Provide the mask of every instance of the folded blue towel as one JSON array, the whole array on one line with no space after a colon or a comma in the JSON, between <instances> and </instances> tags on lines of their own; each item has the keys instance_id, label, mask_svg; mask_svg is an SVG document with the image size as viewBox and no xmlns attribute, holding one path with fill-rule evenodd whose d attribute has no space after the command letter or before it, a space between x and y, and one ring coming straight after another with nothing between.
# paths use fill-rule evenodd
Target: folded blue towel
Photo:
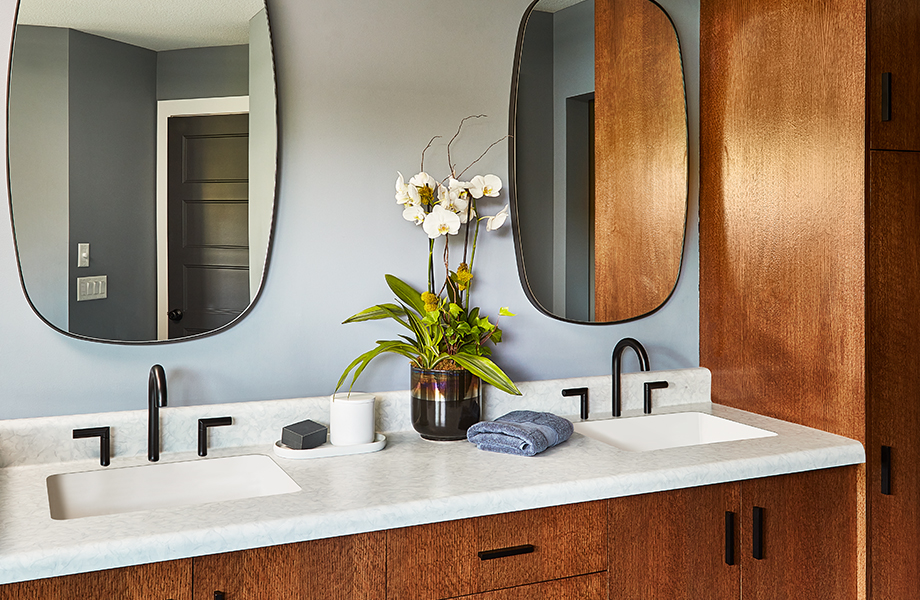
<instances>
[{"instance_id":1,"label":"folded blue towel","mask_svg":"<svg viewBox=\"0 0 920 600\"><path fill-rule=\"evenodd\" d=\"M573 432L573 424L566 419L547 412L519 410L511 412L493 421L476 423L468 429L467 438L481 450L528 456L532 456L567 440Z\"/></svg>"}]
</instances>

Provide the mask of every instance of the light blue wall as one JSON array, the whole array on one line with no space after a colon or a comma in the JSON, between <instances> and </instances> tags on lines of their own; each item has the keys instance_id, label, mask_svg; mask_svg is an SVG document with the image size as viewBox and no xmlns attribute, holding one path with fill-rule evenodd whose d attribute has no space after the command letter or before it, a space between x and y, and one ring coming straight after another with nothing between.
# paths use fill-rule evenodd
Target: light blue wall
<instances>
[{"instance_id":1,"label":"light blue wall","mask_svg":"<svg viewBox=\"0 0 920 600\"><path fill-rule=\"evenodd\" d=\"M339 325L340 320L371 304L389 299L382 274L395 273L419 285L424 277L426 241L419 230L401 218L392 196L396 170L412 173L431 134L451 135L462 116L485 112L491 118L471 124L455 147L458 162L475 159L486 144L506 134L512 61L518 25L528 0L402 0L384 3L361 0L274 0L269 3L278 70L281 144L280 189L274 253L262 296L248 318L227 332L202 340L155 346L127 347L72 340L52 331L34 315L15 284L0 290L0 418L144 408L148 367L158 361L168 370L171 406L328 394L349 359L397 331L386 323ZM663 3L678 23L688 68L691 123L691 212L683 272L675 294L664 308L647 319L616 326L569 325L549 319L530 307L519 285L509 229L485 237L480 249L476 302L493 314L500 305L510 306L519 316L502 321L507 337L495 356L515 380L525 380L609 373L611 348L621 336L635 336L647 345L654 369L698 365L698 250L696 193L698 180L698 0L671 0ZM368 390L407 389L409 376L404 360L389 357L370 367L358 386ZM15 283L18 273L7 212L0 211L0 276ZM503 144L476 166L507 179L507 155ZM0 0L0 28L11 32L15 0ZM441 174L443 144L429 152L429 169ZM505 203L505 196L483 212L492 213Z\"/></svg>"}]
</instances>

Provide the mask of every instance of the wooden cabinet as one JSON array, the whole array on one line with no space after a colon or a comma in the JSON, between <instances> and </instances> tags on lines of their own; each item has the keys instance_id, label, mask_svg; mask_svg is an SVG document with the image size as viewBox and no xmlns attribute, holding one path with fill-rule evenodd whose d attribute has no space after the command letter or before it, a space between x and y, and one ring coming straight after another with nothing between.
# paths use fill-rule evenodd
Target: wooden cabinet
<instances>
[{"instance_id":1,"label":"wooden cabinet","mask_svg":"<svg viewBox=\"0 0 920 600\"><path fill-rule=\"evenodd\" d=\"M610 597L619 600L667 599L672 600L731 600L740 597L739 535L731 545L733 565L726 565L726 512L732 513L733 532L738 532L740 504L740 483L736 482L612 499L609 504L609 557Z\"/></svg>"},{"instance_id":2,"label":"wooden cabinet","mask_svg":"<svg viewBox=\"0 0 920 600\"><path fill-rule=\"evenodd\" d=\"M199 557L194 559L194 600L215 600L215 592L223 592L226 600L258 600L270 598L322 598L332 600L385 600L385 572L386 532L370 533Z\"/></svg>"},{"instance_id":3,"label":"wooden cabinet","mask_svg":"<svg viewBox=\"0 0 920 600\"><path fill-rule=\"evenodd\" d=\"M606 530L606 501L598 501L395 529L387 532L387 598L420 600L458 597L504 588L604 571L607 567L605 536Z\"/></svg>"},{"instance_id":4,"label":"wooden cabinet","mask_svg":"<svg viewBox=\"0 0 920 600\"><path fill-rule=\"evenodd\" d=\"M857 541L860 567L869 600L915 599L920 567L915 541L920 533L920 477L915 465L920 456L920 327L916 306L920 291L920 81L920 4L914 0L834 0L827 2L788 0L706 0L701 6L700 363L713 371L713 401L819 428L862 441L866 446L867 470L859 485L867 510ZM890 447L890 494L882 493L883 447ZM890 74L890 116L883 117L885 74Z\"/></svg>"},{"instance_id":5,"label":"wooden cabinet","mask_svg":"<svg viewBox=\"0 0 920 600\"><path fill-rule=\"evenodd\" d=\"M858 507L857 480L861 468L854 466L742 481L740 520L741 538L742 600L840 600L857 598L861 579L858 575L857 549ZM757 535L754 513L756 508L761 509L761 558L755 558L754 551Z\"/></svg>"},{"instance_id":6,"label":"wooden cabinet","mask_svg":"<svg viewBox=\"0 0 920 600\"><path fill-rule=\"evenodd\" d=\"M0 586L0 600L167 600L192 600L192 559L179 560L44 579Z\"/></svg>"},{"instance_id":7,"label":"wooden cabinet","mask_svg":"<svg viewBox=\"0 0 920 600\"><path fill-rule=\"evenodd\" d=\"M857 598L856 547L851 542L856 533L856 466L831 469L610 500L609 546L610 597L625 600L664 598L671 600L797 600L801 598L832 600Z\"/></svg>"},{"instance_id":8,"label":"wooden cabinet","mask_svg":"<svg viewBox=\"0 0 920 600\"><path fill-rule=\"evenodd\" d=\"M916 308L920 295L920 154L914 152L872 151L870 155L869 238L868 294L873 301L870 316L868 360L871 374L868 399L867 483L869 514L870 587L876 600L905 600L917 597L917 583L920 579L920 559L916 541L920 536L920 481L917 468L920 463L920 343L920 313ZM888 473L884 473L882 447L889 448ZM883 491L883 477L891 486Z\"/></svg>"},{"instance_id":9,"label":"wooden cabinet","mask_svg":"<svg viewBox=\"0 0 920 600\"><path fill-rule=\"evenodd\" d=\"M869 0L868 5L869 65L868 87L870 148L874 150L920 151L920 71L917 67L916 58L920 53L920 4L914 0ZM883 117L883 103L890 107L890 113L885 121ZM891 92L886 99L886 92Z\"/></svg>"},{"instance_id":10,"label":"wooden cabinet","mask_svg":"<svg viewBox=\"0 0 920 600\"><path fill-rule=\"evenodd\" d=\"M608 599L606 572L593 574L510 588L464 597L464 600L534 600L538 599L555 600L604 600Z\"/></svg>"}]
</instances>

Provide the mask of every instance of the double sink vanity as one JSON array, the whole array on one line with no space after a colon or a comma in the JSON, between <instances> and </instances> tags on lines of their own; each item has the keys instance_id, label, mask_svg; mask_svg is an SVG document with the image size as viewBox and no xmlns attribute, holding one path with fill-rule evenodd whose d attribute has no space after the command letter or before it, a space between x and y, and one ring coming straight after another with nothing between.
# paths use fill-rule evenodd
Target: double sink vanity
<instances>
[{"instance_id":1,"label":"double sink vanity","mask_svg":"<svg viewBox=\"0 0 920 600\"><path fill-rule=\"evenodd\" d=\"M78 592L82 585L132 587L131 598L242 598L255 597L275 587L311 597L442 598L479 594L484 598L544 597L605 598L620 586L655 580L628 573L643 565L654 573L683 566L668 553L688 551L686 560L700 561L710 539L711 561L740 585L738 567L751 560L790 572L779 558L803 545L780 542L783 528L832 520L813 541L839 549L855 531L855 523L837 523L823 506L855 501L855 465L865 461L862 445L849 439L709 402L709 372L703 368L622 375L622 417L610 419L611 377L521 383L523 399L488 390L485 418L491 419L519 407L573 415L578 403L560 391L577 385L589 388L592 420L576 423L576 433L566 442L532 458L484 452L467 442L430 443L409 430L405 392L378 393L378 428L387 433L387 449L378 453L306 460L275 457L271 449L284 425L307 417L324 423L329 399L317 398L160 409L163 453L158 464L149 463L144 452L145 411L15 420L0 423L0 582L0 597L43 597L42 585ZM110 425L113 433L112 465L100 467L97 446L68 438L71 428ZM232 413L233 425L211 431L208 458L195 455L195 419ZM670 384L657 392L653 415L642 415L642 384L651 375ZM164 578L180 586L164 592L150 582ZM305 591L328 580L337 592ZM663 558L647 563L635 553L659 552ZM708 588L713 582L686 572L686 577ZM673 574L658 579L674 585Z\"/></svg>"}]
</instances>

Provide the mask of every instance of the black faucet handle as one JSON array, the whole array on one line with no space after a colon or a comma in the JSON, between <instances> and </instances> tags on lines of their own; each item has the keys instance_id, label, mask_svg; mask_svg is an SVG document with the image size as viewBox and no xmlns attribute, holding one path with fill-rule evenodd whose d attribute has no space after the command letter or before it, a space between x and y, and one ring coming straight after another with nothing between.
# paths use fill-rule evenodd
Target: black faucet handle
<instances>
[{"instance_id":1,"label":"black faucet handle","mask_svg":"<svg viewBox=\"0 0 920 600\"><path fill-rule=\"evenodd\" d=\"M643 383L643 410L645 414L651 414L652 407L651 398L651 391L654 389L663 389L668 387L668 381L653 381Z\"/></svg>"},{"instance_id":2,"label":"black faucet handle","mask_svg":"<svg viewBox=\"0 0 920 600\"><path fill-rule=\"evenodd\" d=\"M226 417L221 417L203 418L198 420L198 455L202 457L207 456L208 445L207 442L207 431L209 427L228 426L232 424L232 417Z\"/></svg>"},{"instance_id":3,"label":"black faucet handle","mask_svg":"<svg viewBox=\"0 0 920 600\"><path fill-rule=\"evenodd\" d=\"M99 427L76 429L73 430L73 439L79 439L96 437L100 437L100 466L109 466L110 462L110 427L105 427Z\"/></svg>"},{"instance_id":4,"label":"black faucet handle","mask_svg":"<svg viewBox=\"0 0 920 600\"><path fill-rule=\"evenodd\" d=\"M562 395L567 397L574 396L580 396L580 417L583 421L588 419L588 395L589 391L587 387L581 387L579 388L568 388L562 390Z\"/></svg>"}]
</instances>

